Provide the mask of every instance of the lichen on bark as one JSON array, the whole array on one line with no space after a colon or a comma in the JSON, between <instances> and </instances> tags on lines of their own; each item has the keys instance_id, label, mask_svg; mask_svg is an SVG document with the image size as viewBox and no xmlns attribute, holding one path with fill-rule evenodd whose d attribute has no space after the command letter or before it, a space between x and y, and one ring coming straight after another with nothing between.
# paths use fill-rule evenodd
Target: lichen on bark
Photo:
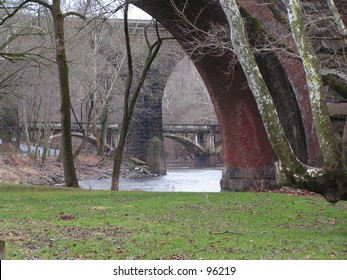
<instances>
[{"instance_id":1,"label":"lichen on bark","mask_svg":"<svg viewBox=\"0 0 347 280\"><path fill-rule=\"evenodd\" d=\"M306 34L304 27L304 22L301 13L301 4L299 0L287 0L287 8L288 16L294 40L295 40L299 53L302 59L303 65L305 70L311 105L317 135L326 168L331 169L339 168L341 161L341 153L334 138L330 122L329 115L324 95L323 83L320 74L316 55L315 55L314 50Z\"/></svg>"},{"instance_id":2,"label":"lichen on bark","mask_svg":"<svg viewBox=\"0 0 347 280\"><path fill-rule=\"evenodd\" d=\"M220 0L220 2L229 22L231 31L231 39L235 52L247 78L249 86L256 101L258 109L260 113L268 136L274 150L279 160L276 164L277 179L280 184L293 185L297 185L321 194L330 202L336 202L339 200L347 200L347 177L346 170L342 168L342 157L334 138L332 132L329 116L323 94L323 84L319 72L317 61L312 48L305 34L303 23L300 19L300 2L296 0L288 0L288 13L294 38L300 53L304 66L309 89L311 106L320 146L325 162L324 168L311 167L300 162L294 153L285 135L281 124L272 98L258 67L252 52L244 27L244 23L239 11L239 8L235 0Z\"/></svg>"},{"instance_id":3,"label":"lichen on bark","mask_svg":"<svg viewBox=\"0 0 347 280\"><path fill-rule=\"evenodd\" d=\"M286 138L284 131L282 127L273 101L271 95L261 74L252 52L244 27L244 23L237 4L235 0L220 0L222 6L227 16L231 29L231 38L234 50L243 69L246 75L248 82L250 88L256 101L260 113L269 138L275 152L282 164L291 169L298 165L298 161Z\"/></svg>"}]
</instances>

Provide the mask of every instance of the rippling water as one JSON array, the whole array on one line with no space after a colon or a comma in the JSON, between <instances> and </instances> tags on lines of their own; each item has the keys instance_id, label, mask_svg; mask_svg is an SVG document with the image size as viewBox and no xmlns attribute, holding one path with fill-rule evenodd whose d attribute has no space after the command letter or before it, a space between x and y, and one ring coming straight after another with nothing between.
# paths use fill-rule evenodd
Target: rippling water
<instances>
[{"instance_id":1,"label":"rippling water","mask_svg":"<svg viewBox=\"0 0 347 280\"><path fill-rule=\"evenodd\" d=\"M219 182L222 175L222 170L218 169L175 169L171 170L168 170L167 175L158 177L140 178L121 178L120 185L120 190L138 190L147 191L170 192L220 192ZM103 179L101 180L90 180L80 181L80 187L85 189L102 190L110 190L111 179Z\"/></svg>"}]
</instances>

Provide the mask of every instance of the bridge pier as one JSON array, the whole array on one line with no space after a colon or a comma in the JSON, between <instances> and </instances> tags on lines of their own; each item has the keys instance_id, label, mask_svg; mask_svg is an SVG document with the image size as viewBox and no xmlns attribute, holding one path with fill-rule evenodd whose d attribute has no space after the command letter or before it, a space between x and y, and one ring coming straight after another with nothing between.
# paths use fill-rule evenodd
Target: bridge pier
<instances>
[{"instance_id":1,"label":"bridge pier","mask_svg":"<svg viewBox=\"0 0 347 280\"><path fill-rule=\"evenodd\" d=\"M182 56L182 53L176 51L175 47L171 44L169 54L168 51L163 54L159 52L158 56L153 63L144 83L138 99L131 127L127 138L126 151L127 156L134 157L146 161L147 155L149 151L147 151L147 142L155 136L163 142L163 128L162 105L162 101L166 82L177 62L181 60ZM159 174L166 174L166 170L162 170ZM168 56L171 58L169 59L162 57L162 55ZM156 161L160 162L162 160L159 156ZM165 167L165 163L161 166Z\"/></svg>"},{"instance_id":2,"label":"bridge pier","mask_svg":"<svg viewBox=\"0 0 347 280\"><path fill-rule=\"evenodd\" d=\"M217 156L215 150L215 133L211 132L210 131L207 135L206 133L199 132L195 134L196 144L198 144L204 147L207 153L202 154L198 151L195 155L194 160L194 167L197 168L216 167L217 161Z\"/></svg>"},{"instance_id":3,"label":"bridge pier","mask_svg":"<svg viewBox=\"0 0 347 280\"><path fill-rule=\"evenodd\" d=\"M147 142L147 151L146 162L153 172L160 175L167 175L164 153L163 141L157 137L155 136L148 141Z\"/></svg>"},{"instance_id":4,"label":"bridge pier","mask_svg":"<svg viewBox=\"0 0 347 280\"><path fill-rule=\"evenodd\" d=\"M217 156L214 152L213 154L203 155L196 155L194 159L194 167L197 168L215 167L216 167L217 161Z\"/></svg>"},{"instance_id":5,"label":"bridge pier","mask_svg":"<svg viewBox=\"0 0 347 280\"><path fill-rule=\"evenodd\" d=\"M243 191L256 190L260 188L273 189L277 189L277 184L275 178L275 169L270 167L264 168L244 168L228 167L224 166L222 173L222 178L220 181L220 186L222 191L229 191L238 192Z\"/></svg>"}]
</instances>

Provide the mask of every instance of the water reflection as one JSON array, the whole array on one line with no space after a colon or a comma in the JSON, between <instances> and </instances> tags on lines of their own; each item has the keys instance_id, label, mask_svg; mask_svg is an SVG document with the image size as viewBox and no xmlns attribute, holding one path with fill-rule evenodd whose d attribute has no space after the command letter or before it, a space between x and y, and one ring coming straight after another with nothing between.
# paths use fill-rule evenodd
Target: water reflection
<instances>
[{"instance_id":1,"label":"water reflection","mask_svg":"<svg viewBox=\"0 0 347 280\"><path fill-rule=\"evenodd\" d=\"M121 178L120 185L120 190L137 190L146 191L169 192L220 192L219 182L222 175L222 169L174 169L168 171L166 176L143 178ZM101 180L88 180L80 181L80 187L85 189L102 190L110 190L111 179L103 179Z\"/></svg>"}]
</instances>

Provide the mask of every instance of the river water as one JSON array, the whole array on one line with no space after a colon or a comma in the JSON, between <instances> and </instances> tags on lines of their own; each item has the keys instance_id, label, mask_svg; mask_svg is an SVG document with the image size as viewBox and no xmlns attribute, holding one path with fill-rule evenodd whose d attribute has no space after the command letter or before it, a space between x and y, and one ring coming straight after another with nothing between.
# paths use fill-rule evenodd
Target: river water
<instances>
[{"instance_id":1,"label":"river water","mask_svg":"<svg viewBox=\"0 0 347 280\"><path fill-rule=\"evenodd\" d=\"M167 175L155 177L135 178L121 178L120 183L120 190L128 191L131 190L150 191L163 192L220 192L220 187L219 182L222 176L222 169L198 169L182 168L180 169L172 169L167 171ZM102 179L100 180L85 180L79 182L81 188L96 190L110 190L111 179Z\"/></svg>"}]
</instances>

